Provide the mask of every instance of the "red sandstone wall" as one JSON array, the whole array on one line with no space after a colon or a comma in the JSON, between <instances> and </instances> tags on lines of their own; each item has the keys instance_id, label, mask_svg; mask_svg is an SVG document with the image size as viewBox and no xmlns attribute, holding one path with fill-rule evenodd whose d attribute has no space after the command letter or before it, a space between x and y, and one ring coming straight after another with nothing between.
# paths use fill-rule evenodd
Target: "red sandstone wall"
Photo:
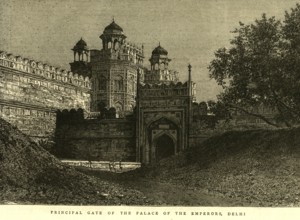
<instances>
[{"instance_id":1,"label":"red sandstone wall","mask_svg":"<svg viewBox=\"0 0 300 220\"><path fill-rule=\"evenodd\" d=\"M81 108L89 112L90 100L90 83L89 78L84 78L70 72L31 60L21 58L0 51L0 116L12 124L18 127L20 130L34 138L48 138L54 135L56 115L56 110L61 109Z\"/></svg>"},{"instance_id":2,"label":"red sandstone wall","mask_svg":"<svg viewBox=\"0 0 300 220\"><path fill-rule=\"evenodd\" d=\"M68 159L103 161L120 161L118 160L127 161L135 161L135 120L117 119L106 119L100 120L92 119L90 120L85 120L78 122L62 124L57 128L56 139L57 146L56 147L57 156L61 158Z\"/></svg>"}]
</instances>

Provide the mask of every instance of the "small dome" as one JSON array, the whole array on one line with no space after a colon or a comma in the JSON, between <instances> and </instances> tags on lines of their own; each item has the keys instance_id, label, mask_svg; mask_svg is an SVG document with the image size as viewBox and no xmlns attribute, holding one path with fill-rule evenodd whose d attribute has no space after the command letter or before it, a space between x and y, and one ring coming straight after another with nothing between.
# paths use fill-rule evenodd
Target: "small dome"
<instances>
[{"instance_id":1,"label":"small dome","mask_svg":"<svg viewBox=\"0 0 300 220\"><path fill-rule=\"evenodd\" d=\"M111 32L112 31L123 32L123 29L117 24L113 21L112 23L105 27L104 32Z\"/></svg>"},{"instance_id":2,"label":"small dome","mask_svg":"<svg viewBox=\"0 0 300 220\"><path fill-rule=\"evenodd\" d=\"M164 49L164 48L159 45L159 46L155 48L152 52L153 55L168 55L168 51Z\"/></svg>"},{"instance_id":3,"label":"small dome","mask_svg":"<svg viewBox=\"0 0 300 220\"><path fill-rule=\"evenodd\" d=\"M81 38L76 44L73 49L74 50L88 50L87 43Z\"/></svg>"},{"instance_id":4,"label":"small dome","mask_svg":"<svg viewBox=\"0 0 300 220\"><path fill-rule=\"evenodd\" d=\"M81 38L76 44L76 46L87 46L87 43Z\"/></svg>"}]
</instances>

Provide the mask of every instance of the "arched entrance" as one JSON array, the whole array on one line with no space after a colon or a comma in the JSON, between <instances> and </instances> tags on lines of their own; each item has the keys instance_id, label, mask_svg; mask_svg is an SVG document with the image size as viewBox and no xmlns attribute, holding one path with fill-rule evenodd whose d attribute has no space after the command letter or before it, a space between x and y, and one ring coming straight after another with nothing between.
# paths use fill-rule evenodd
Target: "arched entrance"
<instances>
[{"instance_id":1,"label":"arched entrance","mask_svg":"<svg viewBox=\"0 0 300 220\"><path fill-rule=\"evenodd\" d=\"M175 154L175 145L173 139L169 136L165 134L157 138L155 146L155 155L156 161L158 161L164 158L171 156Z\"/></svg>"},{"instance_id":2,"label":"arched entrance","mask_svg":"<svg viewBox=\"0 0 300 220\"><path fill-rule=\"evenodd\" d=\"M161 117L160 119L154 120L147 126L147 130L145 132L145 136L143 137L145 141L145 145L142 152L141 156L142 160L145 164L155 163L164 158L174 155L178 152L178 143L180 143L181 138L179 133L179 129L177 123L165 117Z\"/></svg>"}]
</instances>

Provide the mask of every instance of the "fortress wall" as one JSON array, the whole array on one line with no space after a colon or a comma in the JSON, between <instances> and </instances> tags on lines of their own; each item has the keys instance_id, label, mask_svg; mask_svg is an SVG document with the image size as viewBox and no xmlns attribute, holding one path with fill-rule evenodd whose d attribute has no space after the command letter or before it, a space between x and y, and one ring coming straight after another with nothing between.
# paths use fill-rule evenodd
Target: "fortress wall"
<instances>
[{"instance_id":1,"label":"fortress wall","mask_svg":"<svg viewBox=\"0 0 300 220\"><path fill-rule=\"evenodd\" d=\"M54 136L56 116L56 110L61 109L82 108L89 112L90 100L90 81L88 77L84 78L70 72L31 60L25 59L8 54L4 52L0 52L0 116L17 127L26 134L36 139L47 139L52 136Z\"/></svg>"},{"instance_id":2,"label":"fortress wall","mask_svg":"<svg viewBox=\"0 0 300 220\"><path fill-rule=\"evenodd\" d=\"M50 109L44 108L36 108L36 106L24 105L19 105L15 103L5 102L0 103L0 117L7 121L13 125L17 126L21 131L30 136L35 140L43 139L47 139L53 135L55 131L56 113Z\"/></svg>"},{"instance_id":3,"label":"fortress wall","mask_svg":"<svg viewBox=\"0 0 300 220\"><path fill-rule=\"evenodd\" d=\"M58 123L56 134L56 153L59 158L64 158L82 160L105 161L121 160L124 161L135 161L135 120L119 119L104 119L100 120L94 119L86 120L76 121L68 123Z\"/></svg>"}]
</instances>

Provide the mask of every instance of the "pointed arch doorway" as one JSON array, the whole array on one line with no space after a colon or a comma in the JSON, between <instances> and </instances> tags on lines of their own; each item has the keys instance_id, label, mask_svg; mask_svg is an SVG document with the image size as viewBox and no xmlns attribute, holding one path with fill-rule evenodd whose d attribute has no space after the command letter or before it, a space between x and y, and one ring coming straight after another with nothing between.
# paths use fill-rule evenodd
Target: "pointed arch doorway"
<instances>
[{"instance_id":1,"label":"pointed arch doorway","mask_svg":"<svg viewBox=\"0 0 300 220\"><path fill-rule=\"evenodd\" d=\"M145 132L143 138L145 144L142 148L141 155L142 161L146 164L155 163L164 158L172 156L177 154L179 145L181 138L179 131L178 123L174 122L173 120L165 117L158 118L151 120L144 132Z\"/></svg>"},{"instance_id":2,"label":"pointed arch doorway","mask_svg":"<svg viewBox=\"0 0 300 220\"><path fill-rule=\"evenodd\" d=\"M155 144L155 157L156 161L158 161L165 158L169 157L175 154L175 144L173 140L169 135L165 134L163 134L156 139Z\"/></svg>"}]
</instances>

